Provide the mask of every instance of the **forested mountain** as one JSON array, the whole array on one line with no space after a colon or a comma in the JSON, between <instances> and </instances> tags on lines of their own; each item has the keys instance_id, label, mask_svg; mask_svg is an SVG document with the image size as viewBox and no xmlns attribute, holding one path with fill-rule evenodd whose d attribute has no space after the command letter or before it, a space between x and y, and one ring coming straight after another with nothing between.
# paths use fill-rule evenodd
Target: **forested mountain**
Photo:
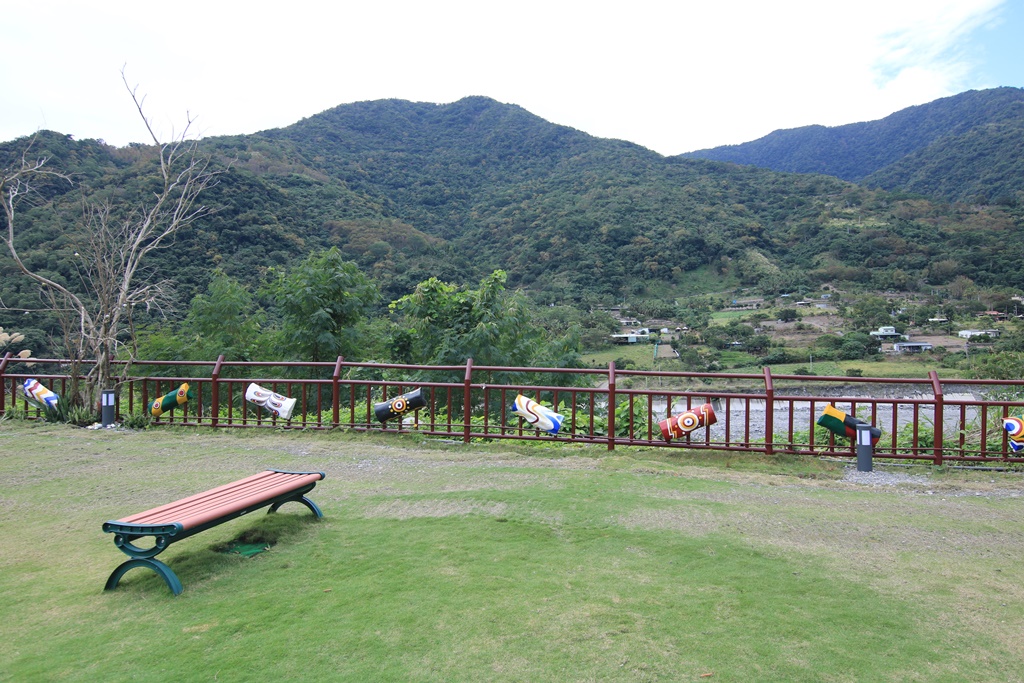
<instances>
[{"instance_id":1,"label":"forested mountain","mask_svg":"<svg viewBox=\"0 0 1024 683\"><path fill-rule=\"evenodd\" d=\"M1024 191L1024 89L1005 87L979 91L971 91L902 110L880 120L833 127L811 126L777 131L752 142L686 153L681 157L717 160L788 172L825 174L873 187L910 192L948 201L1011 201Z\"/></svg>"},{"instance_id":2,"label":"forested mountain","mask_svg":"<svg viewBox=\"0 0 1024 683\"><path fill-rule=\"evenodd\" d=\"M757 217L743 204L757 198L765 211L792 214L802 199L841 189L839 184L812 178L781 178L769 173L741 171L697 162L675 162L631 143L598 139L566 127L553 125L517 107L478 97L444 105L388 101L341 106L285 129L264 134L268 139L291 144L318 172L341 181L379 206L386 216L398 218L447 243L485 271L498 266L509 270L511 282L577 300L583 293L614 296L650 280L667 281L763 241Z\"/></svg>"},{"instance_id":3,"label":"forested mountain","mask_svg":"<svg viewBox=\"0 0 1024 683\"><path fill-rule=\"evenodd\" d=\"M541 119L520 108L480 96L444 105L391 100L342 105L286 127L257 134L204 139L201 148L225 171L203 199L214 211L149 262L156 274L175 280L182 305L204 289L216 267L254 288L275 268L286 268L315 250L335 246L379 284L385 303L403 296L428 277L473 284L497 267L507 270L511 287L526 289L536 301L588 304L640 297L669 299L689 292L707 278L727 278L771 293L838 280L882 288L942 284L961 274L982 285L1024 287L1018 256L1024 248L1020 208L949 205L871 189L824 175L793 174L699 159L664 157L632 143L597 138ZM31 152L51 156L50 166L74 175L76 184L49 182L23 211L22 248L34 266L69 282L77 276L65 227L79 221L82 198L121 200L143 196L146 164L153 164L154 150L141 146L116 149L94 140L77 141L59 133L42 133ZM35 297L34 287L15 273L7 253L0 253L0 299L14 307ZM979 112L994 109L969 92L943 125L935 113L896 128L935 140L971 101ZM0 144L0 168L16 163L30 138ZM1019 90L1000 89L1006 112L1019 108ZM990 127L1005 131L1014 125L1009 113ZM864 142L878 156L892 143ZM982 134L977 126L962 131L961 138Z\"/></svg>"}]
</instances>

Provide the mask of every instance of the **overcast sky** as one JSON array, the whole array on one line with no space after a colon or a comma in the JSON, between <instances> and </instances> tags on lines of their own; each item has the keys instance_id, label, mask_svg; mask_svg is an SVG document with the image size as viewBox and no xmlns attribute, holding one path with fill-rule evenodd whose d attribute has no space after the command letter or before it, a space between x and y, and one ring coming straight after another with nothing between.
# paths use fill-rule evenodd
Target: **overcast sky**
<instances>
[{"instance_id":1,"label":"overcast sky","mask_svg":"<svg viewBox=\"0 0 1024 683\"><path fill-rule=\"evenodd\" d=\"M188 114L196 118L195 131L203 136L249 133L284 126L341 104L386 98L442 103L477 94L518 105L547 120L602 137L629 140L666 155L752 140L778 129L814 124L835 125L878 119L900 109L972 89L1024 85L1024 0L862 0L852 3L805 0L520 1L515 3L443 0L353 2L180 0L168 4L132 1L0 0L0 142L47 129L121 146L147 137L121 80L121 68L145 99L146 109L164 140L181 131Z\"/></svg>"}]
</instances>

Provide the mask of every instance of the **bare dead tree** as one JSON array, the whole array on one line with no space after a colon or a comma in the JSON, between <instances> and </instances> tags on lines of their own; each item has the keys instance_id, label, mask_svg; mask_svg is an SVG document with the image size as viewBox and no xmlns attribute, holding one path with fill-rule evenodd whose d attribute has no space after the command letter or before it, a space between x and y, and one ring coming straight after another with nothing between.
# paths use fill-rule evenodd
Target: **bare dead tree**
<instances>
[{"instance_id":1,"label":"bare dead tree","mask_svg":"<svg viewBox=\"0 0 1024 683\"><path fill-rule=\"evenodd\" d=\"M131 317L134 307L160 308L167 299L169 282L165 280L152 281L142 270L147 255L164 245L168 238L210 212L199 200L202 192L214 183L219 172L211 168L210 159L199 154L198 141L187 138L193 121L189 116L184 130L169 143L161 143L143 109L143 98L128 84L123 70L121 76L159 156L156 173L157 187L149 197L132 206L116 205L107 200L96 204L84 199L82 221L68 230L77 250L75 254L79 283L64 285L26 266L15 243L19 232L17 209L21 201L32 194L33 182L49 176L72 182L68 176L48 167L49 158L32 159L26 151L18 168L0 170L0 194L6 223L3 240L18 269L40 286L52 312L64 312L64 335L75 361L92 361L91 368L84 378L83 399L91 406L99 389L111 388L115 382L111 361L130 334Z\"/></svg>"}]
</instances>

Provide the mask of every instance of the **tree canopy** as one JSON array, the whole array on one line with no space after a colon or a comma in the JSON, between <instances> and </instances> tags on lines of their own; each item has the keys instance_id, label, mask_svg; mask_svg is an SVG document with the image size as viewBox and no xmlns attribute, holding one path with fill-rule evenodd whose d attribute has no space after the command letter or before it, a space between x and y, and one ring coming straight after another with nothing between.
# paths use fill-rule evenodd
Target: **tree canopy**
<instances>
[{"instance_id":1,"label":"tree canopy","mask_svg":"<svg viewBox=\"0 0 1024 683\"><path fill-rule=\"evenodd\" d=\"M472 357L475 365L527 367L537 365L547 367L565 367L578 363L579 343L578 329L574 329L559 337L549 340L541 326L533 322L526 298L519 292L509 292L506 288L507 274L499 270L482 279L477 289L470 289L431 278L419 284L412 293L392 303L390 308L400 329L395 335L394 356L406 362L431 365L447 365L460 364Z\"/></svg>"},{"instance_id":2,"label":"tree canopy","mask_svg":"<svg viewBox=\"0 0 1024 683\"><path fill-rule=\"evenodd\" d=\"M273 297L281 317L283 330L282 351L291 359L301 359L315 362L335 359L339 356L359 357L359 348L355 325L370 312L379 299L377 287L353 262L345 260L338 248L313 253L292 269L280 271L267 287Z\"/></svg>"}]
</instances>

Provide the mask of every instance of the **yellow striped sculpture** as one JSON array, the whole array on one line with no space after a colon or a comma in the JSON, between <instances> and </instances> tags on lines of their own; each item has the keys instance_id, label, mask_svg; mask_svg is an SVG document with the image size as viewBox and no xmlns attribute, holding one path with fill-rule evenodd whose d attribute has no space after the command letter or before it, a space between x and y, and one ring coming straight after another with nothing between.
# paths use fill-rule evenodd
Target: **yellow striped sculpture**
<instances>
[{"instance_id":1,"label":"yellow striped sculpture","mask_svg":"<svg viewBox=\"0 0 1024 683\"><path fill-rule=\"evenodd\" d=\"M59 399L58 395L45 386L37 380L29 378L23 384L23 390L27 398L35 405L47 411L56 410Z\"/></svg>"},{"instance_id":2,"label":"yellow striped sculpture","mask_svg":"<svg viewBox=\"0 0 1024 683\"><path fill-rule=\"evenodd\" d=\"M564 420L563 416L527 397L520 394L516 396L512 413L525 419L531 426L540 431L544 431L553 435L558 433Z\"/></svg>"}]
</instances>

